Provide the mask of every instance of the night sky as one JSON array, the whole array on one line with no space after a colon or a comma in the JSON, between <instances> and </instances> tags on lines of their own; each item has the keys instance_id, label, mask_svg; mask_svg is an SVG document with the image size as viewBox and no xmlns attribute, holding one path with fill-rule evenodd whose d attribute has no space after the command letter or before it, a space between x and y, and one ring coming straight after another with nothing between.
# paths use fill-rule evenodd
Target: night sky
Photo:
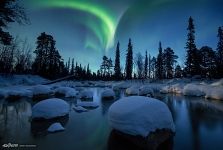
<instances>
[{"instance_id":1,"label":"night sky","mask_svg":"<svg viewBox=\"0 0 223 150\"><path fill-rule=\"evenodd\" d=\"M121 66L124 67L125 55L128 43L128 39L132 37L133 48L134 54L141 52L144 56L146 49L153 56L157 56L158 50L158 44L160 40L164 48L171 47L179 57L178 62L183 66L185 59L185 47L187 32L188 17L192 16L195 22L196 36L196 43L198 48L205 45L209 46L216 50L217 40L217 30L219 26L223 26L223 0L21 0L20 2L25 8L31 24L23 26L16 24L11 24L9 30L14 36L18 35L22 38L27 38L34 50L36 46L35 44L37 36L39 36L42 31L52 35L56 41L56 46L63 58L67 61L69 56L85 66L90 62L90 66L94 72L99 68L103 55L107 55L114 60L115 49L117 41L120 41L121 59Z\"/></svg>"}]
</instances>

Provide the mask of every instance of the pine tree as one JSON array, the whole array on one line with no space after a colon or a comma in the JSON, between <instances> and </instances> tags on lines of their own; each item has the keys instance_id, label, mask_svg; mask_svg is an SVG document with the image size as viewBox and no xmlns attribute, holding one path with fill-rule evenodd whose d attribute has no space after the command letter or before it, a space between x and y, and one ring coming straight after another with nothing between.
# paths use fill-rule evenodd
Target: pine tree
<instances>
[{"instance_id":1,"label":"pine tree","mask_svg":"<svg viewBox=\"0 0 223 150\"><path fill-rule=\"evenodd\" d=\"M147 50L145 56L144 70L144 78L146 79L147 78L148 70L148 61Z\"/></svg>"},{"instance_id":2,"label":"pine tree","mask_svg":"<svg viewBox=\"0 0 223 150\"><path fill-rule=\"evenodd\" d=\"M68 68L67 68L69 72L70 75L70 57L69 57L67 65Z\"/></svg>"},{"instance_id":3,"label":"pine tree","mask_svg":"<svg viewBox=\"0 0 223 150\"><path fill-rule=\"evenodd\" d=\"M25 24L29 23L29 21L25 13L24 8L20 6L18 2L15 0L1 0L0 5L0 44L6 45L10 45L13 38L12 37L10 33L3 30L8 28L8 24L11 23L16 22L20 24Z\"/></svg>"},{"instance_id":4,"label":"pine tree","mask_svg":"<svg viewBox=\"0 0 223 150\"><path fill-rule=\"evenodd\" d=\"M58 50L57 50L55 46L56 42L51 35L47 35L44 31L37 39L37 43L36 41L37 46L35 51L34 52L36 55L32 68L34 73L35 73L50 79L53 79L59 76L60 72L59 66L60 66L62 60Z\"/></svg>"},{"instance_id":5,"label":"pine tree","mask_svg":"<svg viewBox=\"0 0 223 150\"><path fill-rule=\"evenodd\" d=\"M182 70L180 66L181 65L177 65L175 69L175 76L174 74L175 78L181 78L182 76Z\"/></svg>"},{"instance_id":6,"label":"pine tree","mask_svg":"<svg viewBox=\"0 0 223 150\"><path fill-rule=\"evenodd\" d=\"M116 80L120 80L121 76L120 60L120 54L119 45L120 45L118 41L116 49L115 64L114 70L115 74L114 75Z\"/></svg>"},{"instance_id":7,"label":"pine tree","mask_svg":"<svg viewBox=\"0 0 223 150\"><path fill-rule=\"evenodd\" d=\"M159 79L163 79L163 71L164 73L163 66L163 54L161 42L159 42L159 49L158 47L159 52L157 57L156 66L156 77Z\"/></svg>"},{"instance_id":8,"label":"pine tree","mask_svg":"<svg viewBox=\"0 0 223 150\"><path fill-rule=\"evenodd\" d=\"M151 71L150 76L151 74L150 78L154 78L152 79L156 78L156 58L154 57L152 57L150 63Z\"/></svg>"},{"instance_id":9,"label":"pine tree","mask_svg":"<svg viewBox=\"0 0 223 150\"><path fill-rule=\"evenodd\" d=\"M133 64L133 47L131 41L131 39L129 39L128 47L126 57L126 64L125 68L126 72L126 79L132 79Z\"/></svg>"},{"instance_id":10,"label":"pine tree","mask_svg":"<svg viewBox=\"0 0 223 150\"><path fill-rule=\"evenodd\" d=\"M148 64L148 71L149 75L148 73L149 78L151 78L151 72L152 64L151 55L149 53Z\"/></svg>"},{"instance_id":11,"label":"pine tree","mask_svg":"<svg viewBox=\"0 0 223 150\"><path fill-rule=\"evenodd\" d=\"M221 78L223 77L223 30L220 26L218 29L218 33L217 37L219 38L217 46L217 62L216 60L217 64L217 75L220 79Z\"/></svg>"},{"instance_id":12,"label":"pine tree","mask_svg":"<svg viewBox=\"0 0 223 150\"><path fill-rule=\"evenodd\" d=\"M74 58L72 58L71 69L70 74L73 75L74 75Z\"/></svg>"},{"instance_id":13,"label":"pine tree","mask_svg":"<svg viewBox=\"0 0 223 150\"><path fill-rule=\"evenodd\" d=\"M188 23L188 29L187 27L188 33L187 38L186 47L185 47L187 51L186 60L186 64L185 62L186 67L185 69L188 75L192 76L195 75L199 75L200 73L200 60L198 51L195 44L195 29L192 17L190 17Z\"/></svg>"},{"instance_id":14,"label":"pine tree","mask_svg":"<svg viewBox=\"0 0 223 150\"><path fill-rule=\"evenodd\" d=\"M137 69L138 79L142 79L144 76L143 72L144 74L144 69L145 65L144 67L143 57L139 51L136 55L135 60L134 58L135 64Z\"/></svg>"},{"instance_id":15,"label":"pine tree","mask_svg":"<svg viewBox=\"0 0 223 150\"><path fill-rule=\"evenodd\" d=\"M207 46L203 46L200 50L201 60L201 75L204 77L208 77L210 78L216 76L216 71L215 73L216 67L216 61L215 63L216 58L215 57L215 53L212 49L212 48Z\"/></svg>"},{"instance_id":16,"label":"pine tree","mask_svg":"<svg viewBox=\"0 0 223 150\"><path fill-rule=\"evenodd\" d=\"M165 77L169 79L174 77L174 69L173 71L174 67L174 63L178 62L175 60L179 57L176 55L175 55L173 50L169 47L165 49L163 53L163 55L164 69L165 75L164 73Z\"/></svg>"}]
</instances>

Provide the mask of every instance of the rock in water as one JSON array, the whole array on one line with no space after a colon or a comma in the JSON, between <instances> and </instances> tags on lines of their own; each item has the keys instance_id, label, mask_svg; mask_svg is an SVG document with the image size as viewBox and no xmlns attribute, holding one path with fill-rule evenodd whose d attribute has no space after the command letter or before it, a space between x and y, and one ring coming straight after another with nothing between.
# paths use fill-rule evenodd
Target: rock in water
<instances>
[{"instance_id":1,"label":"rock in water","mask_svg":"<svg viewBox=\"0 0 223 150\"><path fill-rule=\"evenodd\" d=\"M43 118L44 119L49 119L64 116L68 114L69 112L69 104L65 101L61 99L55 98L50 98L52 99L47 99L39 102L34 105L32 109L32 118L34 119L39 118L39 119Z\"/></svg>"},{"instance_id":2,"label":"rock in water","mask_svg":"<svg viewBox=\"0 0 223 150\"><path fill-rule=\"evenodd\" d=\"M65 129L60 123L56 122L57 123L54 123L51 125L50 126L47 130L47 131L53 133L51 132L55 132L64 131Z\"/></svg>"},{"instance_id":3,"label":"rock in water","mask_svg":"<svg viewBox=\"0 0 223 150\"><path fill-rule=\"evenodd\" d=\"M151 133L157 131L155 130L159 130L166 129L175 132L175 125L174 125L171 113L166 104L156 99L140 96L131 96L129 97L125 97L118 100L110 106L108 113L108 118L110 126L115 129L122 132L130 135L146 137Z\"/></svg>"},{"instance_id":4,"label":"rock in water","mask_svg":"<svg viewBox=\"0 0 223 150\"><path fill-rule=\"evenodd\" d=\"M101 95L102 99L114 99L115 97L115 92L111 89L105 89L104 92L103 90Z\"/></svg>"}]
</instances>

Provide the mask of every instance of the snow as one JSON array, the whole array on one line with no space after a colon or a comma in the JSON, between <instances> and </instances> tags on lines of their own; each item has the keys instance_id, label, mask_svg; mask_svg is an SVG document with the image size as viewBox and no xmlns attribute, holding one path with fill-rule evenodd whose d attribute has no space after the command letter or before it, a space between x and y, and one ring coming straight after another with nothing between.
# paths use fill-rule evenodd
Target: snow
<instances>
[{"instance_id":1,"label":"snow","mask_svg":"<svg viewBox=\"0 0 223 150\"><path fill-rule=\"evenodd\" d=\"M174 125L171 113L166 104L156 99L140 96L131 96L129 97L125 97L117 101L111 105L108 111L108 118L110 126L115 129L127 134L134 135L140 135L144 137L149 136L150 132L154 132L158 129L169 129L174 132L175 132L175 125Z\"/></svg>"},{"instance_id":2,"label":"snow","mask_svg":"<svg viewBox=\"0 0 223 150\"><path fill-rule=\"evenodd\" d=\"M93 92L90 90L85 89L85 90L80 92L80 98L83 99L92 99L93 97Z\"/></svg>"},{"instance_id":3,"label":"snow","mask_svg":"<svg viewBox=\"0 0 223 150\"><path fill-rule=\"evenodd\" d=\"M111 89L106 89L102 91L101 96L103 99L110 98L114 98L115 96L115 92Z\"/></svg>"},{"instance_id":4,"label":"snow","mask_svg":"<svg viewBox=\"0 0 223 150\"><path fill-rule=\"evenodd\" d=\"M49 128L48 127L47 131L52 133L53 132L63 131L66 129L58 122L51 124Z\"/></svg>"},{"instance_id":5,"label":"snow","mask_svg":"<svg viewBox=\"0 0 223 150\"><path fill-rule=\"evenodd\" d=\"M98 107L100 105L96 102L84 101L78 101L76 105L79 106L85 107L94 108Z\"/></svg>"},{"instance_id":6,"label":"snow","mask_svg":"<svg viewBox=\"0 0 223 150\"><path fill-rule=\"evenodd\" d=\"M146 86L141 86L139 89L139 95L142 96L153 96L154 94L154 92L152 88L150 88L152 87L148 85Z\"/></svg>"},{"instance_id":7,"label":"snow","mask_svg":"<svg viewBox=\"0 0 223 150\"><path fill-rule=\"evenodd\" d=\"M200 96L204 96L205 95L204 91L203 91L201 86L194 84L186 84L188 85L184 86L183 93L184 95L189 96L195 96L199 97Z\"/></svg>"},{"instance_id":8,"label":"snow","mask_svg":"<svg viewBox=\"0 0 223 150\"><path fill-rule=\"evenodd\" d=\"M59 87L54 90L56 94L57 93L65 95L65 97L76 97L77 93L78 93L74 88L66 87Z\"/></svg>"},{"instance_id":9,"label":"snow","mask_svg":"<svg viewBox=\"0 0 223 150\"><path fill-rule=\"evenodd\" d=\"M7 91L7 95L6 93L7 97L13 96L26 97L32 97L33 96L33 92L27 89L20 88L18 89L14 89Z\"/></svg>"},{"instance_id":10,"label":"snow","mask_svg":"<svg viewBox=\"0 0 223 150\"><path fill-rule=\"evenodd\" d=\"M208 88L206 91L206 93L205 98L210 99L223 100L223 88L221 87L210 87L212 88Z\"/></svg>"},{"instance_id":11,"label":"snow","mask_svg":"<svg viewBox=\"0 0 223 150\"><path fill-rule=\"evenodd\" d=\"M127 88L125 92L127 95L138 95L139 91L139 87L137 86L132 86L128 88Z\"/></svg>"},{"instance_id":12,"label":"snow","mask_svg":"<svg viewBox=\"0 0 223 150\"><path fill-rule=\"evenodd\" d=\"M223 86L223 79L221 79L211 84L213 86Z\"/></svg>"},{"instance_id":13,"label":"snow","mask_svg":"<svg viewBox=\"0 0 223 150\"><path fill-rule=\"evenodd\" d=\"M180 83L175 83L177 84L169 85L171 84L163 86L160 90L160 92L165 94L169 93L182 94L183 92L184 84Z\"/></svg>"},{"instance_id":14,"label":"snow","mask_svg":"<svg viewBox=\"0 0 223 150\"><path fill-rule=\"evenodd\" d=\"M47 82L48 80L41 77L37 75L11 75L13 76L9 76L5 77L6 76L0 76L0 87L10 86L15 85L33 85Z\"/></svg>"},{"instance_id":15,"label":"snow","mask_svg":"<svg viewBox=\"0 0 223 150\"><path fill-rule=\"evenodd\" d=\"M88 110L81 106L74 106L73 109L77 112L84 112L88 111Z\"/></svg>"},{"instance_id":16,"label":"snow","mask_svg":"<svg viewBox=\"0 0 223 150\"><path fill-rule=\"evenodd\" d=\"M33 93L33 95L47 94L51 94L52 92L51 88L49 87L51 86L43 85L35 85L37 86L33 86L31 89Z\"/></svg>"},{"instance_id":17,"label":"snow","mask_svg":"<svg viewBox=\"0 0 223 150\"><path fill-rule=\"evenodd\" d=\"M123 82L119 82L113 85L113 90L126 89L130 87L131 86L131 82L127 81L121 81Z\"/></svg>"},{"instance_id":18,"label":"snow","mask_svg":"<svg viewBox=\"0 0 223 150\"><path fill-rule=\"evenodd\" d=\"M64 116L69 113L69 104L65 101L61 99L56 98L53 98L49 99L43 100L35 104L32 109L32 118L40 118L49 119L57 117Z\"/></svg>"}]
</instances>

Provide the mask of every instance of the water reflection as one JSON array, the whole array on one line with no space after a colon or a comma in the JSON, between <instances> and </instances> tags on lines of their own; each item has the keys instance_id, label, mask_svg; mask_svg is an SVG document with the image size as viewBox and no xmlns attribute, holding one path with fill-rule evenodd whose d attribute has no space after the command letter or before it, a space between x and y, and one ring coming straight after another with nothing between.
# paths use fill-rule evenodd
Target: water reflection
<instances>
[{"instance_id":1,"label":"water reflection","mask_svg":"<svg viewBox=\"0 0 223 150\"><path fill-rule=\"evenodd\" d=\"M125 134L120 132L116 130L112 130L109 136L108 143L108 150L172 150L173 148L173 137L172 133L170 134L166 133L165 131L160 134L153 134L152 138L144 138L140 136L134 136Z\"/></svg>"},{"instance_id":2,"label":"water reflection","mask_svg":"<svg viewBox=\"0 0 223 150\"><path fill-rule=\"evenodd\" d=\"M52 118L54 119L50 119L32 120L31 123L31 131L34 137L39 137L46 136L48 132L47 131L47 130L51 124L58 122L64 127L65 127L69 119L69 115L66 115L62 117Z\"/></svg>"},{"instance_id":3,"label":"water reflection","mask_svg":"<svg viewBox=\"0 0 223 150\"><path fill-rule=\"evenodd\" d=\"M50 149L64 149L61 145L61 138L63 145L71 145L72 149L95 149L99 150L106 149L106 143L109 150L118 149L120 145L122 149L136 149L134 142L130 142L122 139L116 132L112 131L108 124L107 113L110 106L113 103L118 99L125 96L123 90L116 91L116 99L112 100L101 100L101 93L104 88L88 88L93 91L94 95L93 101L99 103L99 107L96 109L92 109L87 112L81 113L74 112L72 108L79 100L74 98L61 98L68 102L70 106L70 112L68 116L42 122L30 121L30 117L32 112L32 106L37 102L34 102L30 99L25 99L11 103L4 100L0 100L0 142L15 142L36 144L41 148L50 147ZM223 101L212 101L199 98L186 97L178 95L170 95L158 94L154 96L167 104L172 114L176 127L176 134L174 138L173 147L174 150L183 149L202 149L206 150L213 149L223 149L223 141L222 143L223 135ZM47 129L53 122L59 122L66 127L66 131L56 134L52 134L46 138L44 138Z\"/></svg>"}]
</instances>

